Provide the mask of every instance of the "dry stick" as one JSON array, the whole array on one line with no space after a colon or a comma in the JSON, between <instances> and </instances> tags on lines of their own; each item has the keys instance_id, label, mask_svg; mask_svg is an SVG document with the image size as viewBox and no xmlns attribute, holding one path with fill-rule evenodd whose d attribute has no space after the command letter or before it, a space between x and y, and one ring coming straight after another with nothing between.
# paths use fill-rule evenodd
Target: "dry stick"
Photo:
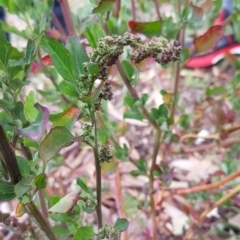
<instances>
[{"instance_id":1,"label":"dry stick","mask_svg":"<svg viewBox=\"0 0 240 240\"><path fill-rule=\"evenodd\" d=\"M73 23L71 16L71 14L70 9L68 4L68 0L60 0L60 4L61 8L64 18L67 29L68 35L75 34L75 31Z\"/></svg>"},{"instance_id":2,"label":"dry stick","mask_svg":"<svg viewBox=\"0 0 240 240\"><path fill-rule=\"evenodd\" d=\"M225 184L230 181L240 176L240 171L238 171L231 174L216 182L208 184L204 184L188 188L184 189L178 189L173 191L174 193L182 195L188 194L192 193L197 192L208 190L220 187L224 184Z\"/></svg>"},{"instance_id":3,"label":"dry stick","mask_svg":"<svg viewBox=\"0 0 240 240\"><path fill-rule=\"evenodd\" d=\"M218 207L231 198L240 192L240 184L236 186L236 187L229 191L229 193L228 193L216 202L211 208L204 211L200 216L198 223L199 226L210 211L211 212L213 209ZM193 224L192 224L186 233L183 240L187 240L192 239L193 236L190 236L192 232L192 230ZM189 238L190 237L192 238Z\"/></svg>"},{"instance_id":4,"label":"dry stick","mask_svg":"<svg viewBox=\"0 0 240 240\"><path fill-rule=\"evenodd\" d=\"M136 13L135 0L131 0L131 5L132 19L134 21L136 21Z\"/></svg>"},{"instance_id":5,"label":"dry stick","mask_svg":"<svg viewBox=\"0 0 240 240\"><path fill-rule=\"evenodd\" d=\"M159 8L160 8L158 1L159 0L154 0L156 12L158 16L158 19L161 20L162 20L162 19Z\"/></svg>"}]
</instances>

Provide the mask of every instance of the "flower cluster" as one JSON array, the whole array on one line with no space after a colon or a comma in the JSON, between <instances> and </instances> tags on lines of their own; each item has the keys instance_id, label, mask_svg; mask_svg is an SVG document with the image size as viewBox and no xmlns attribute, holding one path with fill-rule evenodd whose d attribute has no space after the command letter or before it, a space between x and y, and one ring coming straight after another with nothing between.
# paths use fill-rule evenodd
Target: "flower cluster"
<instances>
[{"instance_id":1,"label":"flower cluster","mask_svg":"<svg viewBox=\"0 0 240 240\"><path fill-rule=\"evenodd\" d=\"M102 99L106 100L111 101L113 97L112 87L110 83L111 82L106 81L103 86L100 93L98 98L95 103L95 109L97 110L101 110L101 101Z\"/></svg>"},{"instance_id":2,"label":"flower cluster","mask_svg":"<svg viewBox=\"0 0 240 240\"><path fill-rule=\"evenodd\" d=\"M83 124L81 127L82 132L82 136L84 136L84 141L91 144L93 142L92 127L91 125L87 124Z\"/></svg>"},{"instance_id":3,"label":"flower cluster","mask_svg":"<svg viewBox=\"0 0 240 240\"><path fill-rule=\"evenodd\" d=\"M109 224L105 224L100 230L99 228L99 231L97 235L98 235L98 239L102 239L106 238L110 240L119 240L121 235L121 232L117 229L116 229L110 225Z\"/></svg>"},{"instance_id":4,"label":"flower cluster","mask_svg":"<svg viewBox=\"0 0 240 240\"><path fill-rule=\"evenodd\" d=\"M133 52L131 56L131 60L132 60L136 63L138 63L150 56L152 56L155 60L157 62L160 64L166 64L170 62L171 61L175 61L179 60L181 51L181 44L180 42L176 40L172 41L168 41L164 39L156 37L153 37L148 44L141 46L139 46L135 47Z\"/></svg>"},{"instance_id":5,"label":"flower cluster","mask_svg":"<svg viewBox=\"0 0 240 240\"><path fill-rule=\"evenodd\" d=\"M99 160L101 163L105 162L109 162L111 161L113 157L114 149L111 145L104 145L106 146L101 146L99 153Z\"/></svg>"},{"instance_id":6,"label":"flower cluster","mask_svg":"<svg viewBox=\"0 0 240 240\"><path fill-rule=\"evenodd\" d=\"M99 63L100 67L103 66L111 66L116 63L117 59L123 52L124 46L129 45L133 50L133 52L130 59L137 63L152 55L154 59L155 57L155 61L161 64L165 64L171 61L175 61L179 60L181 51L181 44L178 40L171 41L167 41L166 39L159 37L153 37L148 44L144 44L140 38L130 33L125 33L122 37L117 35L107 36L99 40L97 46L94 50L90 56L90 60L93 62Z\"/></svg>"},{"instance_id":7,"label":"flower cluster","mask_svg":"<svg viewBox=\"0 0 240 240\"><path fill-rule=\"evenodd\" d=\"M87 208L95 209L95 208L97 205L97 200L88 194L86 197L82 198L82 199L84 202L84 206Z\"/></svg>"},{"instance_id":8,"label":"flower cluster","mask_svg":"<svg viewBox=\"0 0 240 240\"><path fill-rule=\"evenodd\" d=\"M103 81L107 81L108 77L108 68L116 63L117 59L123 52L125 46L130 46L132 49L131 60L138 63L150 56L154 58L157 63L164 64L168 63L171 61L175 61L179 60L181 51L181 44L178 40L170 41L160 37L153 37L148 43L144 43L141 38L133 34L127 32L122 36L115 35L109 36L104 37L98 40L97 45L90 55L90 64L93 63L97 64L100 70L94 75L82 75L79 77L78 86L77 84L81 96L87 96L90 92L94 82L97 78ZM95 109L100 111L101 107L101 99L111 100L113 96L110 84L106 83L103 88L104 88L95 103ZM87 73L87 62L85 68Z\"/></svg>"}]
</instances>

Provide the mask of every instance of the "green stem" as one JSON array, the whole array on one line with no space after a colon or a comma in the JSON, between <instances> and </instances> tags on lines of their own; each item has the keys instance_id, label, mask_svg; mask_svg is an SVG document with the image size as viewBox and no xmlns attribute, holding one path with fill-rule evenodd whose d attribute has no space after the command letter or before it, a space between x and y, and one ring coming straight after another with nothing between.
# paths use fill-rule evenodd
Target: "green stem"
<instances>
[{"instance_id":1,"label":"green stem","mask_svg":"<svg viewBox=\"0 0 240 240\"><path fill-rule=\"evenodd\" d=\"M153 225L153 238L154 240L158 239L157 236L157 231L156 214L155 207L154 190L154 177L153 173L156 162L157 157L159 149L160 142L161 136L162 133L160 129L156 130L156 131L154 143L154 147L151 166L149 177L149 190L151 209L151 214Z\"/></svg>"},{"instance_id":2,"label":"green stem","mask_svg":"<svg viewBox=\"0 0 240 240\"><path fill-rule=\"evenodd\" d=\"M98 148L97 133L97 128L95 114L91 109L91 107L90 106L91 116L92 125L94 128L94 145L93 149L95 162L96 174L96 184L97 200L97 204L96 209L98 224L98 228L99 230L102 226L102 218L101 199L101 187L102 189L101 182L101 168L99 160Z\"/></svg>"},{"instance_id":3,"label":"green stem","mask_svg":"<svg viewBox=\"0 0 240 240\"><path fill-rule=\"evenodd\" d=\"M51 240L57 240L57 239L54 234L51 227L47 221L45 219L38 209L32 201L30 201L30 202L24 205L25 209L25 210L31 217L35 222L39 228L46 239Z\"/></svg>"}]
</instances>

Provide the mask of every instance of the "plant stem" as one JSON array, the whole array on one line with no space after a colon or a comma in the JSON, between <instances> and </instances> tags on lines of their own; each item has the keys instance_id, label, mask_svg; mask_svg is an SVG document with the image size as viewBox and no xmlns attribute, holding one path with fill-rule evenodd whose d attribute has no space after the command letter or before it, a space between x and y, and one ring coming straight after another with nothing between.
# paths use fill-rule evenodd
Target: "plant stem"
<instances>
[{"instance_id":1,"label":"plant stem","mask_svg":"<svg viewBox=\"0 0 240 240\"><path fill-rule=\"evenodd\" d=\"M161 22L162 19L159 8L160 7L158 1L159 0L154 0L156 12L158 16L158 18Z\"/></svg>"},{"instance_id":2,"label":"plant stem","mask_svg":"<svg viewBox=\"0 0 240 240\"><path fill-rule=\"evenodd\" d=\"M126 76L123 70L119 61L120 60L117 60L116 65L116 66L121 77L129 92L132 96L138 100L139 99L138 95L136 91L132 86ZM142 112L143 114L146 118L151 124L155 129L159 129L159 127L157 123L152 118L148 112L145 108L146 107L142 107Z\"/></svg>"},{"instance_id":3,"label":"plant stem","mask_svg":"<svg viewBox=\"0 0 240 240\"><path fill-rule=\"evenodd\" d=\"M95 114L91 109L91 117L92 125L94 128L94 145L93 149L95 162L96 174L96 184L97 200L97 204L96 209L98 224L98 228L99 230L102 226L102 218L101 199L101 168L99 160L98 149L97 132L97 128Z\"/></svg>"},{"instance_id":4,"label":"plant stem","mask_svg":"<svg viewBox=\"0 0 240 240\"><path fill-rule=\"evenodd\" d=\"M239 184L231 190L225 195L216 202L214 204L211 208L204 211L200 216L198 224L200 225L209 212L211 212L213 209L218 207L231 198L240 192L240 184ZM183 240L189 240L189 239L194 237L189 235L193 234L192 233L192 231L193 223L189 228L185 235Z\"/></svg>"},{"instance_id":5,"label":"plant stem","mask_svg":"<svg viewBox=\"0 0 240 240\"><path fill-rule=\"evenodd\" d=\"M60 33L63 40L65 41L67 37L67 34L65 30L54 13L52 15L52 20L54 25Z\"/></svg>"},{"instance_id":6,"label":"plant stem","mask_svg":"<svg viewBox=\"0 0 240 240\"><path fill-rule=\"evenodd\" d=\"M195 186L188 188L178 189L173 191L174 193L183 195L192 193L197 192L204 191L217 188L222 186L222 185L227 183L232 180L240 176L240 171L237 171L216 182L208 184L204 184L196 186Z\"/></svg>"},{"instance_id":7,"label":"plant stem","mask_svg":"<svg viewBox=\"0 0 240 240\"><path fill-rule=\"evenodd\" d=\"M60 0L60 4L61 8L64 18L67 29L68 35L75 34L75 31L73 23L71 16L70 10L68 2L68 0Z\"/></svg>"},{"instance_id":8,"label":"plant stem","mask_svg":"<svg viewBox=\"0 0 240 240\"><path fill-rule=\"evenodd\" d=\"M134 21L136 21L136 13L135 0L131 0L131 5L132 19Z\"/></svg>"},{"instance_id":9,"label":"plant stem","mask_svg":"<svg viewBox=\"0 0 240 240\"><path fill-rule=\"evenodd\" d=\"M11 146L3 128L1 124L0 126L0 152L1 152L6 166L9 173L10 177L12 183L17 183L19 182L21 178L21 174L19 168L15 154Z\"/></svg>"},{"instance_id":10,"label":"plant stem","mask_svg":"<svg viewBox=\"0 0 240 240\"><path fill-rule=\"evenodd\" d=\"M116 0L115 6L114 13L115 18L119 18L119 14L121 7L121 0Z\"/></svg>"},{"instance_id":11,"label":"plant stem","mask_svg":"<svg viewBox=\"0 0 240 240\"><path fill-rule=\"evenodd\" d=\"M154 147L151 166L149 177L149 190L151 209L151 214L153 225L153 239L156 240L157 238L157 229L156 214L155 207L154 190L154 180L153 171L155 166L158 153L160 141L161 136L161 132L159 128L158 130L157 128L154 143Z\"/></svg>"},{"instance_id":12,"label":"plant stem","mask_svg":"<svg viewBox=\"0 0 240 240\"><path fill-rule=\"evenodd\" d=\"M54 234L51 227L47 221L45 220L43 216L35 205L31 200L30 202L24 205L25 209L25 210L33 219L38 226L42 233L45 237L46 239L51 240L57 240L57 239Z\"/></svg>"},{"instance_id":13,"label":"plant stem","mask_svg":"<svg viewBox=\"0 0 240 240\"><path fill-rule=\"evenodd\" d=\"M48 219L48 211L44 197L43 192L42 188L41 190L40 188L38 191L38 196L40 204L41 212L44 217L44 218Z\"/></svg>"}]
</instances>

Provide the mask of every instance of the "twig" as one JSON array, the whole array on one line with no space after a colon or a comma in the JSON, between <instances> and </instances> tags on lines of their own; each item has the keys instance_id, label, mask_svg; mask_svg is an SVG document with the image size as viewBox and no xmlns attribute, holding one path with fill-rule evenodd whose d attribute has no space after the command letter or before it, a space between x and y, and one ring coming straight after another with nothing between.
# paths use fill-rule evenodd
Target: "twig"
<instances>
[{"instance_id":1,"label":"twig","mask_svg":"<svg viewBox=\"0 0 240 240\"><path fill-rule=\"evenodd\" d=\"M181 68L180 67L180 63L178 62L177 61L174 65L174 90L173 95L174 93L174 99L173 103L171 107L170 116L173 120L174 117L176 104L176 99L178 92L180 77L180 72ZM183 48L184 40L185 26L185 24L179 32L178 37L178 39L181 43ZM180 15L181 13L181 5L180 0L178 0L177 3L177 10Z\"/></svg>"},{"instance_id":2,"label":"twig","mask_svg":"<svg viewBox=\"0 0 240 240\"><path fill-rule=\"evenodd\" d=\"M121 0L116 0L115 6L114 13L115 18L119 18L119 14L121 7Z\"/></svg>"},{"instance_id":3,"label":"twig","mask_svg":"<svg viewBox=\"0 0 240 240\"><path fill-rule=\"evenodd\" d=\"M158 1L159 0L154 0L156 12L159 20L163 20L162 19L159 8L160 8Z\"/></svg>"},{"instance_id":4,"label":"twig","mask_svg":"<svg viewBox=\"0 0 240 240\"><path fill-rule=\"evenodd\" d=\"M67 37L67 33L65 29L63 27L54 13L53 11L52 16L52 20L54 25L60 33L62 37L63 40L65 41Z\"/></svg>"},{"instance_id":5,"label":"twig","mask_svg":"<svg viewBox=\"0 0 240 240\"><path fill-rule=\"evenodd\" d=\"M64 18L67 29L68 35L76 34L75 33L75 31L73 23L70 12L70 9L68 4L68 0L60 0L60 4L61 8Z\"/></svg>"},{"instance_id":6,"label":"twig","mask_svg":"<svg viewBox=\"0 0 240 240\"><path fill-rule=\"evenodd\" d=\"M43 191L44 190L40 189L38 191L38 195L41 211L42 215L47 219L48 219L48 211L45 200L44 199Z\"/></svg>"},{"instance_id":7,"label":"twig","mask_svg":"<svg viewBox=\"0 0 240 240\"><path fill-rule=\"evenodd\" d=\"M35 205L31 200L30 202L24 205L25 211L30 215L37 225L41 231L42 233L46 238L46 239L53 240L57 240L57 239L54 234L51 227L48 222L48 221L45 220L43 216Z\"/></svg>"},{"instance_id":8,"label":"twig","mask_svg":"<svg viewBox=\"0 0 240 240\"><path fill-rule=\"evenodd\" d=\"M240 184L231 190L214 204L211 208L204 211L200 216L198 223L199 226L210 211L211 212L213 209L218 207L231 198L235 195L239 193L240 191ZM192 224L186 233L183 240L187 240L192 239L193 236L189 236L192 234L192 230L193 224Z\"/></svg>"},{"instance_id":9,"label":"twig","mask_svg":"<svg viewBox=\"0 0 240 240\"><path fill-rule=\"evenodd\" d=\"M134 98L139 99L138 95L136 91L132 86L126 76L123 70L119 61L120 60L117 60L116 65L116 66L121 77L129 92ZM142 112L143 114L150 123L150 124L154 126L155 129L159 129L159 125L154 121L148 112L143 106L142 108Z\"/></svg>"},{"instance_id":10,"label":"twig","mask_svg":"<svg viewBox=\"0 0 240 240\"><path fill-rule=\"evenodd\" d=\"M0 152L1 152L7 169L9 173L10 177L12 183L17 183L19 182L21 178L21 174L19 168L15 154L10 144L3 128L1 124L0 126Z\"/></svg>"},{"instance_id":11,"label":"twig","mask_svg":"<svg viewBox=\"0 0 240 240\"><path fill-rule=\"evenodd\" d=\"M238 172L235 172L214 183L206 184L204 184L188 188L179 189L175 190L173 190L174 193L182 195L189 194L191 193L203 191L213 189L220 187L224 184L225 184L234 179L240 176L240 171L236 171Z\"/></svg>"},{"instance_id":12,"label":"twig","mask_svg":"<svg viewBox=\"0 0 240 240\"><path fill-rule=\"evenodd\" d=\"M134 21L136 21L136 13L135 0L131 0L131 5L132 19Z\"/></svg>"}]
</instances>

